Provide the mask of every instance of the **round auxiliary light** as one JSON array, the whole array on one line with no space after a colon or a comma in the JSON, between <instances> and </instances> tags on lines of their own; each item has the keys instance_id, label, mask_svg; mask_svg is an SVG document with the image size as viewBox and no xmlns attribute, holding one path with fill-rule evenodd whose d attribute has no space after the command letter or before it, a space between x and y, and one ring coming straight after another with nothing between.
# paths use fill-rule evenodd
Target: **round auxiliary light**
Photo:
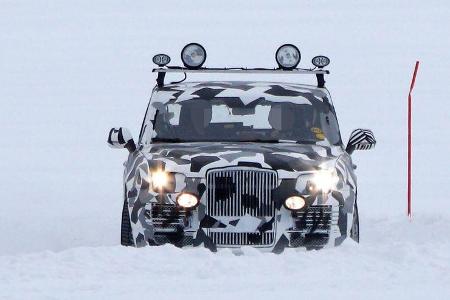
<instances>
[{"instance_id":1,"label":"round auxiliary light","mask_svg":"<svg viewBox=\"0 0 450 300\"><path fill-rule=\"evenodd\" d=\"M320 68L326 67L330 63L330 59L328 57L319 55L321 56L315 56L312 60L312 64L317 67Z\"/></svg>"},{"instance_id":2,"label":"round auxiliary light","mask_svg":"<svg viewBox=\"0 0 450 300\"><path fill-rule=\"evenodd\" d=\"M195 195L187 193L181 193L177 198L177 204L182 207L185 208L192 208L196 206L199 202L198 198Z\"/></svg>"},{"instance_id":3,"label":"round auxiliary light","mask_svg":"<svg viewBox=\"0 0 450 300\"><path fill-rule=\"evenodd\" d=\"M170 63L170 59L171 60L169 56L165 54L158 54L153 57L153 63L159 66L160 67L162 67Z\"/></svg>"},{"instance_id":4,"label":"round auxiliary light","mask_svg":"<svg viewBox=\"0 0 450 300\"><path fill-rule=\"evenodd\" d=\"M185 66L190 69L197 69L201 67L204 63L206 59L206 51L203 46L197 43L192 43L188 44L182 49L181 56L182 61Z\"/></svg>"},{"instance_id":5,"label":"round auxiliary light","mask_svg":"<svg viewBox=\"0 0 450 300\"><path fill-rule=\"evenodd\" d=\"M301 59L301 55L299 50L295 45L289 44L285 44L281 46L280 46L276 52L276 60L280 68L287 70L291 70L296 68L299 63Z\"/></svg>"},{"instance_id":6,"label":"round auxiliary light","mask_svg":"<svg viewBox=\"0 0 450 300\"><path fill-rule=\"evenodd\" d=\"M292 197L288 197L285 201L285 205L288 209L296 211L301 209L305 206L306 202L304 198L299 196L290 196Z\"/></svg>"}]
</instances>

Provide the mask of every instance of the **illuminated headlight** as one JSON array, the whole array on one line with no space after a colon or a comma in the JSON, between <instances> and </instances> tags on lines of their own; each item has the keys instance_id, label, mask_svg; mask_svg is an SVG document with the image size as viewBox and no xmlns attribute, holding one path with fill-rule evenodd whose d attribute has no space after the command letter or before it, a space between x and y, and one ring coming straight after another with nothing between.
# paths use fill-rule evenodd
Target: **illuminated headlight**
<instances>
[{"instance_id":1,"label":"illuminated headlight","mask_svg":"<svg viewBox=\"0 0 450 300\"><path fill-rule=\"evenodd\" d=\"M172 173L169 173L163 170L153 170L155 171L151 171L151 179L152 189L156 192L173 192L175 187L175 181L174 177Z\"/></svg>"},{"instance_id":2,"label":"illuminated headlight","mask_svg":"<svg viewBox=\"0 0 450 300\"><path fill-rule=\"evenodd\" d=\"M292 196L288 198L287 198L284 203L286 207L287 208L291 210L298 210L302 209L305 205L306 203L304 198L299 196Z\"/></svg>"},{"instance_id":3,"label":"illuminated headlight","mask_svg":"<svg viewBox=\"0 0 450 300\"><path fill-rule=\"evenodd\" d=\"M206 59L206 51L200 44L194 43L190 43L183 48L181 54L181 58L183 63L187 68L192 69L197 69L201 67L204 63Z\"/></svg>"},{"instance_id":4,"label":"illuminated headlight","mask_svg":"<svg viewBox=\"0 0 450 300\"><path fill-rule=\"evenodd\" d=\"M199 202L198 198L195 195L187 193L181 193L177 198L177 204L182 207L185 208L192 208L196 206Z\"/></svg>"},{"instance_id":5,"label":"illuminated headlight","mask_svg":"<svg viewBox=\"0 0 450 300\"><path fill-rule=\"evenodd\" d=\"M299 50L295 45L289 44L285 44L281 46L280 46L276 52L276 60L280 68L287 70L291 70L295 68L296 68L300 61L301 57L300 51Z\"/></svg>"},{"instance_id":6,"label":"illuminated headlight","mask_svg":"<svg viewBox=\"0 0 450 300\"><path fill-rule=\"evenodd\" d=\"M324 193L328 193L332 190L336 189L336 187L339 181L339 178L336 172L336 170L320 170L316 172L312 176L311 180L312 186L310 186L311 191L318 192L320 191Z\"/></svg>"}]
</instances>

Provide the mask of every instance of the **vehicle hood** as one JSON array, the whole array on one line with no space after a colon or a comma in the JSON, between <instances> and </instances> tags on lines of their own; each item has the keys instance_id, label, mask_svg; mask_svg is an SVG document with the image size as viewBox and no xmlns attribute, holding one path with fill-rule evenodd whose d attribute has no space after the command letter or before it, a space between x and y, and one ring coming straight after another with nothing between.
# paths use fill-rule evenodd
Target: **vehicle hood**
<instances>
[{"instance_id":1,"label":"vehicle hood","mask_svg":"<svg viewBox=\"0 0 450 300\"><path fill-rule=\"evenodd\" d=\"M215 168L219 168L233 166L243 166L265 168L276 170L281 178L297 177L299 172L306 172L316 170L325 165L330 166L334 166L335 160L344 152L340 146L328 146L310 145L290 143L233 143L203 142L201 143L160 143L147 146L142 148L141 151L149 161L149 166L156 165L162 166L167 171L181 173L189 177L204 177L208 169Z\"/></svg>"}]
</instances>

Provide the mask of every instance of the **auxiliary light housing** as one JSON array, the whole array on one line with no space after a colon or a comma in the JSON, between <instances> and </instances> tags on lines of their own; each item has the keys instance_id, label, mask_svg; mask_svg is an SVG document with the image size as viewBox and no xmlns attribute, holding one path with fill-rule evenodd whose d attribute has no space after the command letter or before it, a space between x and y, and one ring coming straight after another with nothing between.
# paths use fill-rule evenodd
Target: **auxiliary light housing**
<instances>
[{"instance_id":1,"label":"auxiliary light housing","mask_svg":"<svg viewBox=\"0 0 450 300\"><path fill-rule=\"evenodd\" d=\"M330 59L328 57L320 55L321 56L315 56L312 60L312 64L317 67L319 68L323 68L329 65L330 61Z\"/></svg>"},{"instance_id":2,"label":"auxiliary light housing","mask_svg":"<svg viewBox=\"0 0 450 300\"><path fill-rule=\"evenodd\" d=\"M190 69L199 69L204 63L206 59L206 51L204 47L197 43L189 43L191 44L187 44L182 50L181 53L181 57L182 61L185 66L186 67Z\"/></svg>"},{"instance_id":3,"label":"auxiliary light housing","mask_svg":"<svg viewBox=\"0 0 450 300\"><path fill-rule=\"evenodd\" d=\"M153 63L154 63L160 67L163 67L170 63L171 60L169 55L163 54L156 54L153 58Z\"/></svg>"},{"instance_id":4,"label":"auxiliary light housing","mask_svg":"<svg viewBox=\"0 0 450 300\"><path fill-rule=\"evenodd\" d=\"M299 50L295 45L289 44L284 44L278 48L275 55L276 61L278 63L279 67L285 70L291 70L295 69L298 65L301 59L301 54Z\"/></svg>"}]
</instances>

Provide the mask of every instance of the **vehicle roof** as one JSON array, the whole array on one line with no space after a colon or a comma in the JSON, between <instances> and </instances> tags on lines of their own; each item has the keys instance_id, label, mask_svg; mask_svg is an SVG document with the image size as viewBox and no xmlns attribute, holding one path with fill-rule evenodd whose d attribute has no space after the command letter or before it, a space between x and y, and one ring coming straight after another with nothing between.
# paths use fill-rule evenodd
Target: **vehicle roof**
<instances>
[{"instance_id":1,"label":"vehicle roof","mask_svg":"<svg viewBox=\"0 0 450 300\"><path fill-rule=\"evenodd\" d=\"M188 82L169 84L162 87L156 87L152 98L152 102L166 103L171 100L177 102L188 100L195 98L209 99L216 98L240 98L245 105L262 97L269 101L280 102L288 101L297 103L306 101L312 97L323 102L323 98L332 103L328 91L324 88L319 88L316 86L303 84L256 81L204 81L202 82Z\"/></svg>"}]
</instances>

